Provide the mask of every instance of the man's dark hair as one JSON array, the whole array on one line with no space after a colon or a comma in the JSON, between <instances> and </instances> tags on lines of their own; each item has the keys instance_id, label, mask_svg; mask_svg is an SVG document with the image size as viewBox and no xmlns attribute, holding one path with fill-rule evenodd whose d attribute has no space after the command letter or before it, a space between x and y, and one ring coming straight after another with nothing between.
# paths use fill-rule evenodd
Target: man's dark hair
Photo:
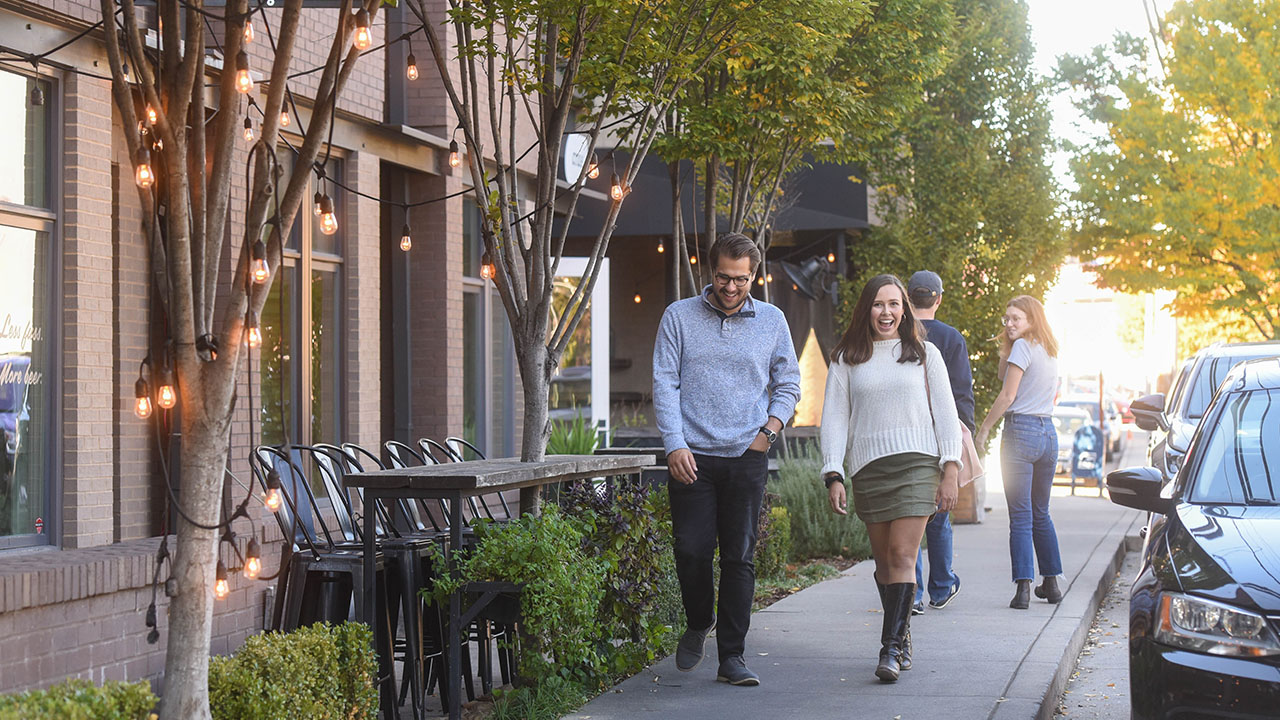
<instances>
[{"instance_id":1,"label":"man's dark hair","mask_svg":"<svg viewBox=\"0 0 1280 720\"><path fill-rule=\"evenodd\" d=\"M762 259L760 251L755 242L741 233L727 233L719 236L712 246L709 253L710 267L714 271L721 256L735 260L744 257L749 257L751 270L753 274L759 266Z\"/></svg>"},{"instance_id":2,"label":"man's dark hair","mask_svg":"<svg viewBox=\"0 0 1280 720\"><path fill-rule=\"evenodd\" d=\"M909 303L915 308L920 309L927 309L932 307L941 296L927 289L919 288L908 294Z\"/></svg>"}]
</instances>

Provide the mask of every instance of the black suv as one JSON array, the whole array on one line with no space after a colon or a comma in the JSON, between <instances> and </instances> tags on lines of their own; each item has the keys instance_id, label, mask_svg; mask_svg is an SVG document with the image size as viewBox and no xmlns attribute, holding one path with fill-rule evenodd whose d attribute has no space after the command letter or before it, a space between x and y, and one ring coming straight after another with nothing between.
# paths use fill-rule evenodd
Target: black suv
<instances>
[{"instance_id":1,"label":"black suv","mask_svg":"<svg viewBox=\"0 0 1280 720\"><path fill-rule=\"evenodd\" d=\"M1137 425L1151 434L1148 450L1148 463L1161 471L1166 482L1176 475L1186 454L1189 442L1213 395L1232 368L1245 361L1280 356L1280 341L1216 344L1201 350L1185 362L1168 397L1161 393L1145 396L1134 401L1130 407Z\"/></svg>"}]
</instances>

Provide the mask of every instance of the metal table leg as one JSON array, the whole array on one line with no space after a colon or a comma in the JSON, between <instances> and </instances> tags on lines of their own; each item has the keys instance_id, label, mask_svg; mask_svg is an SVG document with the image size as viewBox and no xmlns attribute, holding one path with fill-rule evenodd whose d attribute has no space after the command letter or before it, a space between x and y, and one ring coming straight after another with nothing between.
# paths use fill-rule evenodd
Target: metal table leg
<instances>
[{"instance_id":1,"label":"metal table leg","mask_svg":"<svg viewBox=\"0 0 1280 720\"><path fill-rule=\"evenodd\" d=\"M461 616L461 605L460 590L450 594L449 603L449 621L447 631L449 702L448 712L451 720L461 720L461 714L461 630L459 624ZM450 545L446 550L447 565L451 573L456 570L456 560L453 554L461 547L462 533L461 493L451 499L449 511L450 535Z\"/></svg>"}]
</instances>

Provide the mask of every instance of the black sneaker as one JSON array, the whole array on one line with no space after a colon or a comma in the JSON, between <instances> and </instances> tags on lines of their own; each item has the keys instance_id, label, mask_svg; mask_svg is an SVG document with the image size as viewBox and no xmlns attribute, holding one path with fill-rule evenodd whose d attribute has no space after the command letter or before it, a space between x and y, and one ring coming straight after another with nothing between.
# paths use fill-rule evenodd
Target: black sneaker
<instances>
[{"instance_id":1,"label":"black sneaker","mask_svg":"<svg viewBox=\"0 0 1280 720\"><path fill-rule=\"evenodd\" d=\"M724 682L737 686L758 686L760 682L758 675L748 669L741 656L731 656L720 663L717 675L717 681Z\"/></svg>"},{"instance_id":2,"label":"black sneaker","mask_svg":"<svg viewBox=\"0 0 1280 720\"><path fill-rule=\"evenodd\" d=\"M961 583L958 575L954 575L955 580L948 595L943 600L939 602L930 601L929 606L936 609L944 608L959 592L961 588Z\"/></svg>"},{"instance_id":3,"label":"black sneaker","mask_svg":"<svg viewBox=\"0 0 1280 720\"><path fill-rule=\"evenodd\" d=\"M676 651L676 668L684 673L694 670L703 659L705 642L708 635L716 626L714 618L711 625L703 630L686 629L678 643Z\"/></svg>"},{"instance_id":4,"label":"black sneaker","mask_svg":"<svg viewBox=\"0 0 1280 720\"><path fill-rule=\"evenodd\" d=\"M912 605L911 612L912 615L915 616L923 615L926 611L922 602L917 601Z\"/></svg>"}]
</instances>

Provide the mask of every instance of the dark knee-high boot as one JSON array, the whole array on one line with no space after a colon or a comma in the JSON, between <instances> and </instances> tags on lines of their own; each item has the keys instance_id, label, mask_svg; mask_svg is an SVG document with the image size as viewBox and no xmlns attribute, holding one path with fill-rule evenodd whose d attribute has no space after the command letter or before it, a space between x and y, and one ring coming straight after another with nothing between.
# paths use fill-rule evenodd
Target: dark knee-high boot
<instances>
[{"instance_id":1,"label":"dark knee-high boot","mask_svg":"<svg viewBox=\"0 0 1280 720\"><path fill-rule=\"evenodd\" d=\"M899 659L900 670L905 671L911 669L911 661L912 649L909 625L910 621L910 617L908 615L907 624L907 630L901 648ZM878 581L873 575L873 579L875 579L881 602L887 618L888 614L888 604L886 600L886 585ZM888 627L887 623L882 631L882 647L889 641L888 632ZM914 584L912 592L914 593Z\"/></svg>"},{"instance_id":2,"label":"dark knee-high boot","mask_svg":"<svg viewBox=\"0 0 1280 720\"><path fill-rule=\"evenodd\" d=\"M882 645L876 670L876 676L883 681L890 682L896 681L903 666L903 651L909 644L909 623L911 606L914 600L915 583L892 583L884 586L884 600L885 614L882 635ZM909 649L907 661L909 665Z\"/></svg>"}]
</instances>

